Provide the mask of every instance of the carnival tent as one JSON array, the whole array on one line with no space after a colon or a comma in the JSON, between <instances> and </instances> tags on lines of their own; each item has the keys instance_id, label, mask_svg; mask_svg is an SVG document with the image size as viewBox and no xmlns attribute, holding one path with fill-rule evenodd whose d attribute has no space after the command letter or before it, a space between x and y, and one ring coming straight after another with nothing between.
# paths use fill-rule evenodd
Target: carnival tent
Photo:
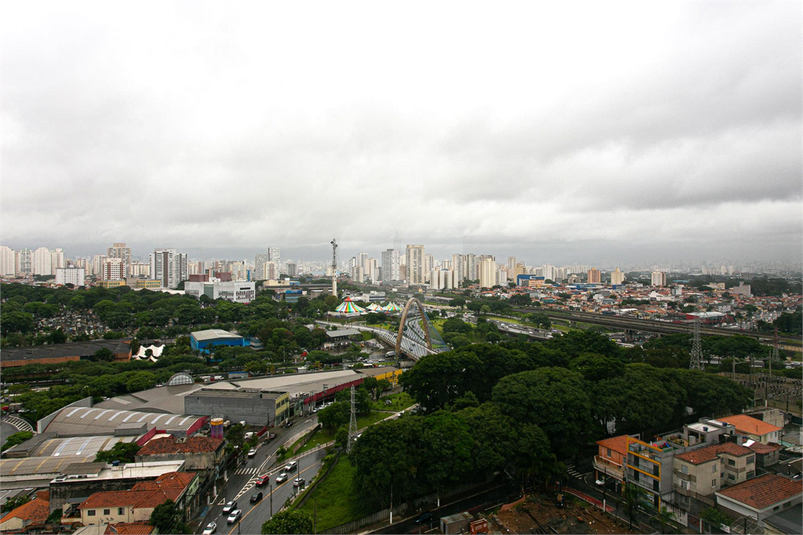
<instances>
[{"instance_id":1,"label":"carnival tent","mask_svg":"<svg viewBox=\"0 0 803 535\"><path fill-rule=\"evenodd\" d=\"M400 312L401 310L402 309L395 304L396 303L390 302L384 308L385 311L390 312Z\"/></svg>"},{"instance_id":2,"label":"carnival tent","mask_svg":"<svg viewBox=\"0 0 803 535\"><path fill-rule=\"evenodd\" d=\"M375 303L371 303L367 308L368 311L375 312L383 312L385 309Z\"/></svg>"},{"instance_id":3,"label":"carnival tent","mask_svg":"<svg viewBox=\"0 0 803 535\"><path fill-rule=\"evenodd\" d=\"M365 309L355 304L351 299L352 298L347 297L334 311L341 314L361 314L365 312Z\"/></svg>"}]
</instances>

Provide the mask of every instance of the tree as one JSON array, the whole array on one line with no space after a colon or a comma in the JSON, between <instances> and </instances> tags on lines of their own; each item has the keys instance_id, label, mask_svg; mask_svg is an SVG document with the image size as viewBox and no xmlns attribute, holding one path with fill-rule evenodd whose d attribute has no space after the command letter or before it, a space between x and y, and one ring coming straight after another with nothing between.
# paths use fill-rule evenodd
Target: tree
<instances>
[{"instance_id":1,"label":"tree","mask_svg":"<svg viewBox=\"0 0 803 535\"><path fill-rule=\"evenodd\" d=\"M626 513L627 513L631 531L633 528L633 521L641 500L643 492L638 486L632 483L627 483L624 489L622 497L623 497L623 505Z\"/></svg>"},{"instance_id":2,"label":"tree","mask_svg":"<svg viewBox=\"0 0 803 535\"><path fill-rule=\"evenodd\" d=\"M118 442L109 450L99 451L96 455L95 462L100 462L111 463L114 461L119 461L122 463L131 463L135 461L135 457L140 448L136 443L132 442L130 443Z\"/></svg>"},{"instance_id":3,"label":"tree","mask_svg":"<svg viewBox=\"0 0 803 535\"><path fill-rule=\"evenodd\" d=\"M29 502L30 501L30 497L26 495L19 495L12 498L7 499L0 508L0 512L5 513L11 511L16 508Z\"/></svg>"},{"instance_id":4,"label":"tree","mask_svg":"<svg viewBox=\"0 0 803 535\"><path fill-rule=\"evenodd\" d=\"M503 377L492 390L492 400L500 405L502 412L518 421L533 423L545 432L552 446L552 451L564 458L578 453L587 436L590 432L592 404L588 393L588 386L580 373L557 367L547 367Z\"/></svg>"},{"instance_id":5,"label":"tree","mask_svg":"<svg viewBox=\"0 0 803 535\"><path fill-rule=\"evenodd\" d=\"M230 429L226 432L225 439L227 443L227 449L230 451L237 449L241 449L244 441L244 433L245 435L244 427L239 423L231 426Z\"/></svg>"},{"instance_id":6,"label":"tree","mask_svg":"<svg viewBox=\"0 0 803 535\"><path fill-rule=\"evenodd\" d=\"M718 529L722 526L729 526L733 523L734 519L723 513L719 510L713 507L709 507L701 511L699 517Z\"/></svg>"},{"instance_id":7,"label":"tree","mask_svg":"<svg viewBox=\"0 0 803 535\"><path fill-rule=\"evenodd\" d=\"M29 439L33 437L33 433L28 431L21 431L10 435L2 446L2 452L12 447L22 443Z\"/></svg>"},{"instance_id":8,"label":"tree","mask_svg":"<svg viewBox=\"0 0 803 535\"><path fill-rule=\"evenodd\" d=\"M350 410L349 403L340 401L332 404L324 409L319 410L317 414L318 420L322 426L331 430L335 429L348 423L350 418Z\"/></svg>"},{"instance_id":9,"label":"tree","mask_svg":"<svg viewBox=\"0 0 803 535\"><path fill-rule=\"evenodd\" d=\"M667 510L666 506L662 506L660 511L651 518L655 519L661 526L660 533L666 533L666 528L669 523L674 519L674 513Z\"/></svg>"},{"instance_id":10,"label":"tree","mask_svg":"<svg viewBox=\"0 0 803 535\"><path fill-rule=\"evenodd\" d=\"M264 534L290 534L313 533L313 520L309 514L299 509L285 509L273 515L270 519L263 523L261 533Z\"/></svg>"},{"instance_id":11,"label":"tree","mask_svg":"<svg viewBox=\"0 0 803 535\"><path fill-rule=\"evenodd\" d=\"M345 426L341 426L337 431L335 435L335 446L344 450L346 449L349 438L349 433Z\"/></svg>"},{"instance_id":12,"label":"tree","mask_svg":"<svg viewBox=\"0 0 803 535\"><path fill-rule=\"evenodd\" d=\"M114 353L110 349L106 348L101 348L94 353L91 360L98 361L106 362L110 362L114 360Z\"/></svg>"},{"instance_id":13,"label":"tree","mask_svg":"<svg viewBox=\"0 0 803 535\"><path fill-rule=\"evenodd\" d=\"M159 533L192 533L187 524L183 522L181 512L173 501L168 499L167 501L155 507L150 517L149 524L155 526Z\"/></svg>"}]
</instances>

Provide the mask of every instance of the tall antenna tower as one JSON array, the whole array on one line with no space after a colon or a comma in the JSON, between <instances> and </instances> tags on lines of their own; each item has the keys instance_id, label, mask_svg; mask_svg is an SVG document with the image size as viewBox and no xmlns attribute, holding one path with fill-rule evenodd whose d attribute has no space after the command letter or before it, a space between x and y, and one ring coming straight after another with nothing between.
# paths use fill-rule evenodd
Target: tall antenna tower
<instances>
[{"instance_id":1,"label":"tall antenna tower","mask_svg":"<svg viewBox=\"0 0 803 535\"><path fill-rule=\"evenodd\" d=\"M776 326L774 332L774 342L772 352L770 358L770 371L772 362L778 363L781 359L780 357L779 350L778 331Z\"/></svg>"},{"instance_id":2,"label":"tall antenna tower","mask_svg":"<svg viewBox=\"0 0 803 535\"><path fill-rule=\"evenodd\" d=\"M690 369L696 369L703 370L702 355L700 336L700 318L696 316L693 326L693 343L691 352Z\"/></svg>"},{"instance_id":3,"label":"tall antenna tower","mask_svg":"<svg viewBox=\"0 0 803 535\"><path fill-rule=\"evenodd\" d=\"M353 385L350 390L350 402L351 408L348 439L347 446L347 453L350 453L353 445L356 440L357 436L356 411L356 405L355 390Z\"/></svg>"},{"instance_id":4,"label":"tall antenna tower","mask_svg":"<svg viewBox=\"0 0 803 535\"><path fill-rule=\"evenodd\" d=\"M338 246L334 238L331 242L333 252L332 261L332 294L336 297L338 296L337 289L337 269L336 250Z\"/></svg>"}]
</instances>

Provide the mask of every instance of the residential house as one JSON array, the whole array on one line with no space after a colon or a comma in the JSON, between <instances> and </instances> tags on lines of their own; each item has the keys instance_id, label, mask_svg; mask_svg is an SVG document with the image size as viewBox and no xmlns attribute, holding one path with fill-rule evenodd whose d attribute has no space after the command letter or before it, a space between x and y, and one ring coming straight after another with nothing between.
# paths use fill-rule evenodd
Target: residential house
<instances>
[{"instance_id":1,"label":"residential house","mask_svg":"<svg viewBox=\"0 0 803 535\"><path fill-rule=\"evenodd\" d=\"M39 491L32 500L8 512L0 518L0 531L5 532L11 531L20 532L30 528L30 527L44 525L50 514L49 495L48 491Z\"/></svg>"},{"instance_id":2,"label":"residential house","mask_svg":"<svg viewBox=\"0 0 803 535\"><path fill-rule=\"evenodd\" d=\"M778 444L782 428L743 414L720 418L719 420L726 423L732 424L735 426L737 434L746 438L752 439L763 444L767 444L771 442Z\"/></svg>"},{"instance_id":3,"label":"residential house","mask_svg":"<svg viewBox=\"0 0 803 535\"><path fill-rule=\"evenodd\" d=\"M85 526L92 525L141 522L149 520L154 508L170 499L175 502L179 510L184 511L187 499L194 485L197 490L197 477L195 473L187 472L174 472L163 475L153 481L140 481L129 490L125 491L113 491L99 492L92 495L80 504L81 521Z\"/></svg>"},{"instance_id":4,"label":"residential house","mask_svg":"<svg viewBox=\"0 0 803 535\"><path fill-rule=\"evenodd\" d=\"M155 527L146 522L136 522L132 523L120 523L107 525L103 535L149 535L154 532Z\"/></svg>"},{"instance_id":5,"label":"residential house","mask_svg":"<svg viewBox=\"0 0 803 535\"><path fill-rule=\"evenodd\" d=\"M775 474L767 474L716 492L717 505L727 513L738 518L752 518L762 527L765 519L796 505L801 503L803 499L803 481L791 479Z\"/></svg>"},{"instance_id":6,"label":"residential house","mask_svg":"<svg viewBox=\"0 0 803 535\"><path fill-rule=\"evenodd\" d=\"M696 514L706 507L714 506L716 502L714 494L723 487L743 482L754 477L756 468L756 454L748 448L731 442L700 447L676 454L673 461L675 500L678 506L687 511Z\"/></svg>"},{"instance_id":7,"label":"residential house","mask_svg":"<svg viewBox=\"0 0 803 535\"><path fill-rule=\"evenodd\" d=\"M612 478L616 481L618 487L624 480L624 468L627 458L627 441L628 435L622 435L597 441L598 447L598 454L594 457L593 466L596 472L596 480Z\"/></svg>"}]
</instances>

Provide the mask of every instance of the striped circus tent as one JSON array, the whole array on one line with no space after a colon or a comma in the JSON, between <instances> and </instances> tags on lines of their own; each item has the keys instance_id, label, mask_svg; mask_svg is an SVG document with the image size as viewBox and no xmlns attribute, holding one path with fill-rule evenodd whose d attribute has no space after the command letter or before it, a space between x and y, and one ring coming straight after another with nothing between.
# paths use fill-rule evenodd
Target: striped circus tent
<instances>
[{"instance_id":1,"label":"striped circus tent","mask_svg":"<svg viewBox=\"0 0 803 535\"><path fill-rule=\"evenodd\" d=\"M400 312L401 310L402 309L395 304L396 303L390 302L384 308L385 311L390 312Z\"/></svg>"},{"instance_id":2,"label":"striped circus tent","mask_svg":"<svg viewBox=\"0 0 803 535\"><path fill-rule=\"evenodd\" d=\"M365 309L355 304L351 299L352 298L347 297L334 311L341 314L361 314L365 312Z\"/></svg>"},{"instance_id":3,"label":"striped circus tent","mask_svg":"<svg viewBox=\"0 0 803 535\"><path fill-rule=\"evenodd\" d=\"M384 311L384 308L374 303L371 303L367 308L368 311L375 312L379 311L380 312Z\"/></svg>"}]
</instances>

